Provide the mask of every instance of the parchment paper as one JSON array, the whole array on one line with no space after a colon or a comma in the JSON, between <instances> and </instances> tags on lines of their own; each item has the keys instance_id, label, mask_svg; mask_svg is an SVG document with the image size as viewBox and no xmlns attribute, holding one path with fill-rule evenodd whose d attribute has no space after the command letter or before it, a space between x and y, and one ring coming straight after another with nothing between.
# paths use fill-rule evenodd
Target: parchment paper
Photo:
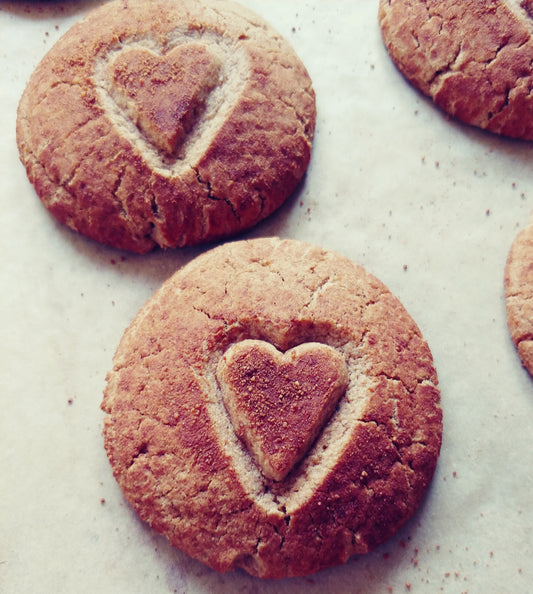
<instances>
[{"instance_id":1,"label":"parchment paper","mask_svg":"<svg viewBox=\"0 0 533 594\"><path fill-rule=\"evenodd\" d=\"M431 346L439 376L444 414L444 440L436 476L419 510L397 536L367 556L353 557L347 564L306 578L262 582L241 572L219 575L171 547L132 513L114 480L103 447L100 402L106 374L119 339L139 308L170 274L206 248L159 252L140 257L98 245L58 225L41 205L20 164L15 139L16 106L29 75L51 45L96 2L2 2L0 6L0 198L2 205L0 316L2 337L0 344L0 591L8 593L294 593L468 592L527 593L533 582L533 382L521 365L506 328L503 288L504 263L515 233L526 224L533 206L533 143L506 140L451 121L405 81L392 64L382 44L377 21L377 0L266 1L245 1L290 40L310 72L317 95L318 120L311 167L300 189L277 213L245 236L277 235L315 242L352 258L383 281L403 302Z\"/></svg>"}]
</instances>

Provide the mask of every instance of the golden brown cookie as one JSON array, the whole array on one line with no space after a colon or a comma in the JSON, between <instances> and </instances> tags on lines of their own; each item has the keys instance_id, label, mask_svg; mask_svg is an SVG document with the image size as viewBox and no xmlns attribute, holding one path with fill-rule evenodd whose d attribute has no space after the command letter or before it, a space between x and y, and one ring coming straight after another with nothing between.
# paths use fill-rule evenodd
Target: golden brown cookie
<instances>
[{"instance_id":1,"label":"golden brown cookie","mask_svg":"<svg viewBox=\"0 0 533 594\"><path fill-rule=\"evenodd\" d=\"M508 255L504 279L507 314L507 321L510 333L524 367L533 375L533 224L531 223L520 231L513 242Z\"/></svg>"},{"instance_id":2,"label":"golden brown cookie","mask_svg":"<svg viewBox=\"0 0 533 594\"><path fill-rule=\"evenodd\" d=\"M533 58L533 3L529 0L446 0L379 0L379 19L383 40L392 59L406 78L445 111L463 122L500 134L525 139L533 139L533 73L531 69Z\"/></svg>"},{"instance_id":3,"label":"golden brown cookie","mask_svg":"<svg viewBox=\"0 0 533 594\"><path fill-rule=\"evenodd\" d=\"M176 247L223 239L251 227L285 202L303 176L309 163L315 122L315 98L308 72L288 43L262 19L240 5L225 1L167 0L116 0L103 5L69 30L48 52L31 76L18 108L17 139L21 159L41 200L57 219L80 233L105 244L142 253L157 247Z\"/></svg>"},{"instance_id":4,"label":"golden brown cookie","mask_svg":"<svg viewBox=\"0 0 533 594\"><path fill-rule=\"evenodd\" d=\"M241 567L255 576L276 578L308 574L345 561L354 553L366 553L395 533L415 511L433 475L441 444L442 420L437 376L428 346L409 314L381 282L344 257L301 241L266 238L224 244L201 255L173 275L144 306L122 338L109 373L103 402L105 446L116 478L128 500L141 517L176 546L220 572Z\"/></svg>"}]
</instances>

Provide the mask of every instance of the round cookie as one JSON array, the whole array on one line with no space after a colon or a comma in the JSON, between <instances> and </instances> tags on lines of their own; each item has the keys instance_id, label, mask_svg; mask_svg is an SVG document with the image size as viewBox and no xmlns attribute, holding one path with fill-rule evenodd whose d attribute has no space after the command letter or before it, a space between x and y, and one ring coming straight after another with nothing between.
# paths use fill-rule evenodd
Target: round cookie
<instances>
[{"instance_id":1,"label":"round cookie","mask_svg":"<svg viewBox=\"0 0 533 594\"><path fill-rule=\"evenodd\" d=\"M504 280L507 315L507 321L510 333L524 367L533 375L533 223L531 223L520 231L514 240L509 252L506 264Z\"/></svg>"},{"instance_id":2,"label":"round cookie","mask_svg":"<svg viewBox=\"0 0 533 594\"><path fill-rule=\"evenodd\" d=\"M309 74L289 44L261 18L240 5L224 1L170 0L116 0L99 7L72 28L53 46L32 74L18 107L17 136L20 157L42 202L58 220L82 234L104 244L143 253L157 247L181 247L225 238L251 227L278 208L295 189L309 164L316 112L315 99Z\"/></svg>"},{"instance_id":3,"label":"round cookie","mask_svg":"<svg viewBox=\"0 0 533 594\"><path fill-rule=\"evenodd\" d=\"M533 58L533 9L531 1L507 0L490 0L482 2L475 0L379 0L379 22L384 42L392 59L406 78L445 111L463 122L503 135L525 139L533 139L533 73L531 69Z\"/></svg>"},{"instance_id":4,"label":"round cookie","mask_svg":"<svg viewBox=\"0 0 533 594\"><path fill-rule=\"evenodd\" d=\"M277 578L309 574L347 560L352 554L366 553L394 534L415 511L434 473L441 445L442 417L437 377L429 348L411 317L383 284L345 257L300 241L266 238L226 243L199 256L173 275L140 311L120 341L103 398L105 447L115 476L125 496L143 520L191 556L222 572L241 567L254 576Z\"/></svg>"}]
</instances>

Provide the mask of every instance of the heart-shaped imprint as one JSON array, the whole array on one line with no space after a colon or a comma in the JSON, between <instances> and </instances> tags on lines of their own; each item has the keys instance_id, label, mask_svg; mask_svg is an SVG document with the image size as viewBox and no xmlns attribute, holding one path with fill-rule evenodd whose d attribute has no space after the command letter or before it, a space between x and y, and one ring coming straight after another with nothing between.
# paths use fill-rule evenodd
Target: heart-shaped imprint
<instances>
[{"instance_id":1,"label":"heart-shaped imprint","mask_svg":"<svg viewBox=\"0 0 533 594\"><path fill-rule=\"evenodd\" d=\"M198 43L188 43L176 47L164 55L157 54L147 48L124 48L109 66L111 79L110 93L117 104L123 109L152 144L169 155L174 154L203 111L208 94L218 85L221 65L220 60L209 51L206 46Z\"/></svg>"},{"instance_id":2,"label":"heart-shaped imprint","mask_svg":"<svg viewBox=\"0 0 533 594\"><path fill-rule=\"evenodd\" d=\"M247 339L233 345L225 353L217 366L217 378L221 389L223 400L237 436L243 441L266 478L282 481L293 467L302 459L332 413L339 399L346 389L349 380L345 359L333 348L321 343L305 343L282 353L269 343L263 341Z\"/></svg>"}]
</instances>

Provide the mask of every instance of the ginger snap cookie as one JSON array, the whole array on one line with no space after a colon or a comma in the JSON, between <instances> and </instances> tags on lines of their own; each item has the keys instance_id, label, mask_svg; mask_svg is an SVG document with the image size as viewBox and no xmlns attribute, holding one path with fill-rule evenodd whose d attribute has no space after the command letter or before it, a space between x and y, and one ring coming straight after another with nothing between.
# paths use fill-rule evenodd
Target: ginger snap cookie
<instances>
[{"instance_id":1,"label":"ginger snap cookie","mask_svg":"<svg viewBox=\"0 0 533 594\"><path fill-rule=\"evenodd\" d=\"M175 247L198 244L226 238L251 227L277 209L297 187L309 164L316 115L314 93L308 72L287 41L262 19L240 5L222 0L116 0L104 4L70 29L51 49L32 74L18 107L17 139L21 160L42 202L58 220L82 234L104 244L143 253L157 247Z\"/></svg>"},{"instance_id":2,"label":"ginger snap cookie","mask_svg":"<svg viewBox=\"0 0 533 594\"><path fill-rule=\"evenodd\" d=\"M346 561L351 555L368 552L394 534L415 511L433 476L441 446L442 418L437 377L429 347L408 312L380 281L346 258L322 248L294 240L267 238L227 243L203 253L173 275L143 307L125 333L116 352L103 397L105 447L116 478L126 498L142 518L177 547L220 572L241 568L253 575L268 578L305 575Z\"/></svg>"},{"instance_id":3,"label":"ginger snap cookie","mask_svg":"<svg viewBox=\"0 0 533 594\"><path fill-rule=\"evenodd\" d=\"M504 281L508 328L521 360L525 368L533 375L533 222L527 226L518 233L511 246L506 263Z\"/></svg>"},{"instance_id":4,"label":"ginger snap cookie","mask_svg":"<svg viewBox=\"0 0 533 594\"><path fill-rule=\"evenodd\" d=\"M533 59L533 2L529 0L490 0L481 2L474 0L379 0L379 21L384 42L393 61L407 79L446 112L464 122L498 134L525 139L533 139L533 73L531 66Z\"/></svg>"}]
</instances>

